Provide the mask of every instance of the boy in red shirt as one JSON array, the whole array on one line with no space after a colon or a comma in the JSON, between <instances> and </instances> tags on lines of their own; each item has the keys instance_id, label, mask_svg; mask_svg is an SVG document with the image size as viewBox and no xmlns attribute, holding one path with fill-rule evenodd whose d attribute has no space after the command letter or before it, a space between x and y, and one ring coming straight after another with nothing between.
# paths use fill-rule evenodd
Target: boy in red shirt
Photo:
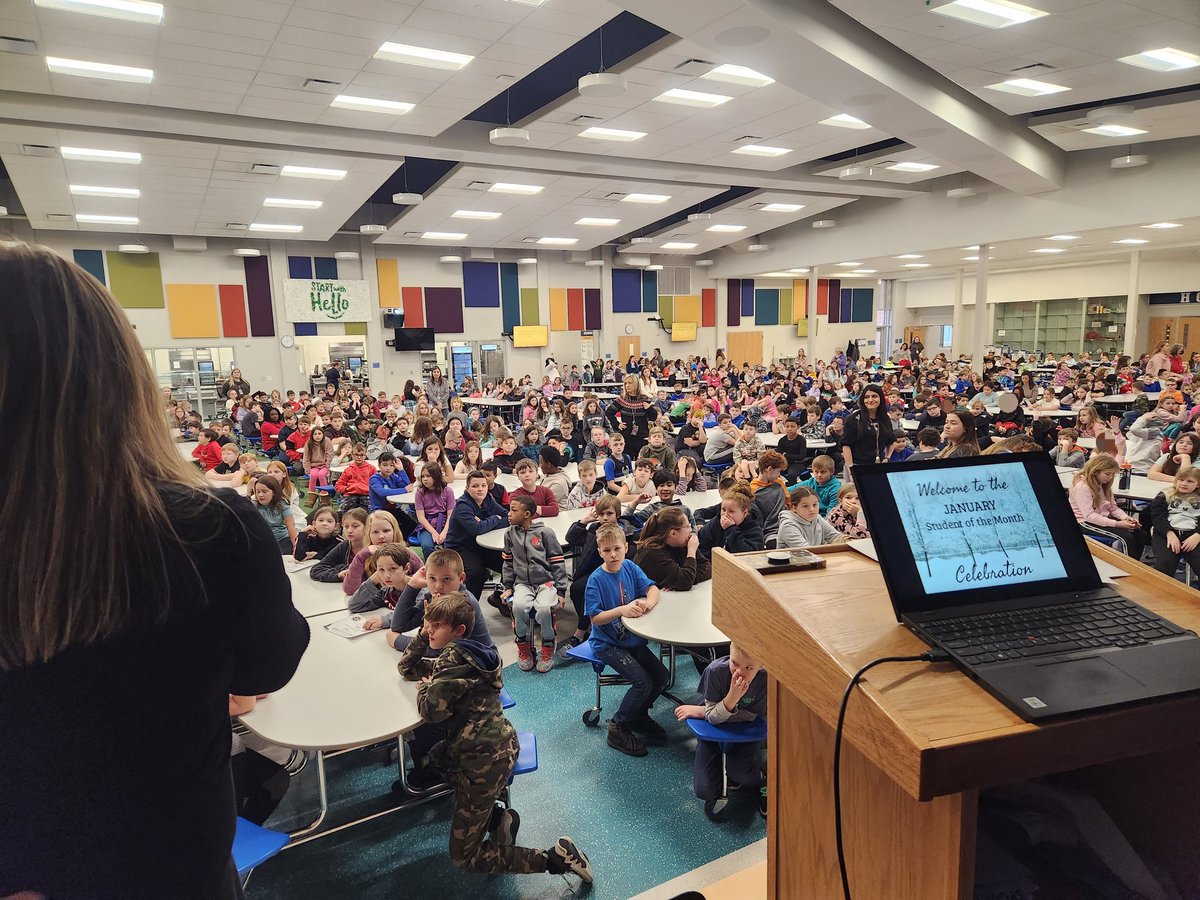
<instances>
[{"instance_id":1,"label":"boy in red shirt","mask_svg":"<svg viewBox=\"0 0 1200 900\"><path fill-rule=\"evenodd\" d=\"M538 472L537 466L532 460L523 459L514 466L514 473L521 483L521 487L515 490L511 496L527 496L534 500L536 507L535 515L542 517L551 517L559 515L560 509L556 496L550 488L537 484Z\"/></svg>"},{"instance_id":2,"label":"boy in red shirt","mask_svg":"<svg viewBox=\"0 0 1200 900\"><path fill-rule=\"evenodd\" d=\"M211 429L203 429L198 436L198 446L193 449L192 455L202 466L205 472L212 470L222 462L220 446L217 442L218 436L217 432Z\"/></svg>"},{"instance_id":3,"label":"boy in red shirt","mask_svg":"<svg viewBox=\"0 0 1200 900\"><path fill-rule=\"evenodd\" d=\"M362 443L355 443L351 451L352 461L346 468L336 482L335 489L343 498L338 510L342 514L351 509L358 508L369 510L370 477L376 473L376 466L366 461L366 448Z\"/></svg>"}]
</instances>

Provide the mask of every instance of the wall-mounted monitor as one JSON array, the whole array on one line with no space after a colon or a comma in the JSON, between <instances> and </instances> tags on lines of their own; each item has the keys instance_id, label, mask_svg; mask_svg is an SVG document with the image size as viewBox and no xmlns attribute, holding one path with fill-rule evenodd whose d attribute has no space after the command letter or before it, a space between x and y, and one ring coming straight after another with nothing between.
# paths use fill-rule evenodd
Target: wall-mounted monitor
<instances>
[{"instance_id":1,"label":"wall-mounted monitor","mask_svg":"<svg viewBox=\"0 0 1200 900\"><path fill-rule=\"evenodd\" d=\"M214 373L214 363L211 361L206 361L202 360L198 362L198 371L201 373Z\"/></svg>"},{"instance_id":2,"label":"wall-mounted monitor","mask_svg":"<svg viewBox=\"0 0 1200 900\"><path fill-rule=\"evenodd\" d=\"M404 327L405 319L405 314L402 308L388 308L383 310L383 327L386 329L400 329Z\"/></svg>"},{"instance_id":3,"label":"wall-mounted monitor","mask_svg":"<svg viewBox=\"0 0 1200 900\"><path fill-rule=\"evenodd\" d=\"M362 358L356 357L348 357L348 368L353 371L359 369L362 365Z\"/></svg>"},{"instance_id":4,"label":"wall-mounted monitor","mask_svg":"<svg viewBox=\"0 0 1200 900\"><path fill-rule=\"evenodd\" d=\"M395 332L395 350L399 352L410 351L431 351L435 349L435 330L428 328L397 328Z\"/></svg>"}]
</instances>

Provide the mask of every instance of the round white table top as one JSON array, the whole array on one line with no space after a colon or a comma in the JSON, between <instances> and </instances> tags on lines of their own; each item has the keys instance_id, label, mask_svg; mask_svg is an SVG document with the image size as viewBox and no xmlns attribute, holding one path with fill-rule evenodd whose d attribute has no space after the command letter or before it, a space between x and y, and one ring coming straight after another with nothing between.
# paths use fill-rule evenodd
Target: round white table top
<instances>
[{"instance_id":1,"label":"round white table top","mask_svg":"<svg viewBox=\"0 0 1200 900\"><path fill-rule=\"evenodd\" d=\"M1076 442L1077 446L1081 448L1091 450L1096 448L1096 438L1088 436L1080 436Z\"/></svg>"},{"instance_id":2,"label":"round white table top","mask_svg":"<svg viewBox=\"0 0 1200 900\"><path fill-rule=\"evenodd\" d=\"M499 473L495 481L509 491L513 491L521 486L519 479L514 475ZM412 506L415 502L415 486L413 490L400 495L394 495L388 498L392 504ZM449 485L456 500L464 494L466 489L466 481L464 476L463 478L457 478ZM579 477L576 464L568 464L563 470L567 477L574 482Z\"/></svg>"},{"instance_id":3,"label":"round white table top","mask_svg":"<svg viewBox=\"0 0 1200 900\"><path fill-rule=\"evenodd\" d=\"M317 560L298 563L290 556L285 558L284 564L292 587L292 599L294 607L306 618L325 615L336 612L346 612L348 599L343 590L341 582L328 583L313 581L309 575Z\"/></svg>"},{"instance_id":4,"label":"round white table top","mask_svg":"<svg viewBox=\"0 0 1200 900\"><path fill-rule=\"evenodd\" d=\"M766 448L776 448L784 435L771 433L759 433L759 437ZM806 449L827 449L835 446L834 443L826 440L818 440L806 439Z\"/></svg>"},{"instance_id":5,"label":"round white table top","mask_svg":"<svg viewBox=\"0 0 1200 900\"><path fill-rule=\"evenodd\" d=\"M1026 408L1025 412L1032 417L1070 418L1073 419L1078 416L1078 410L1066 410L1060 409L1050 410L1031 408Z\"/></svg>"},{"instance_id":6,"label":"round white table top","mask_svg":"<svg viewBox=\"0 0 1200 900\"><path fill-rule=\"evenodd\" d=\"M1095 404L1117 405L1126 404L1131 405L1134 401L1137 395L1131 392L1123 394L1102 396L1095 399ZM1159 398L1161 392L1150 392L1148 391L1143 393L1147 399L1153 402Z\"/></svg>"},{"instance_id":7,"label":"round white table top","mask_svg":"<svg viewBox=\"0 0 1200 900\"><path fill-rule=\"evenodd\" d=\"M473 405L492 407L508 407L519 406L525 401L513 399L477 397L479 398L466 398L463 400L464 408L468 408Z\"/></svg>"},{"instance_id":8,"label":"round white table top","mask_svg":"<svg viewBox=\"0 0 1200 900\"><path fill-rule=\"evenodd\" d=\"M181 455L185 460L192 461L195 459L193 455L194 450L200 445L195 441L186 441L184 442L177 442L176 445Z\"/></svg>"},{"instance_id":9,"label":"round white table top","mask_svg":"<svg viewBox=\"0 0 1200 900\"><path fill-rule=\"evenodd\" d=\"M1119 487L1119 474L1112 484L1113 496L1144 501L1151 501L1168 486L1169 482L1160 482L1141 475L1132 475L1129 488L1123 489ZM1060 480L1064 487L1069 489L1075 476L1080 470L1074 469L1069 471L1060 473Z\"/></svg>"},{"instance_id":10,"label":"round white table top","mask_svg":"<svg viewBox=\"0 0 1200 900\"><path fill-rule=\"evenodd\" d=\"M622 621L629 631L642 637L662 643L686 646L704 646L727 643L730 639L712 624L712 599L713 581L709 580L696 585L689 591L660 591L660 600L652 610L639 618L624 617Z\"/></svg>"},{"instance_id":11,"label":"round white table top","mask_svg":"<svg viewBox=\"0 0 1200 900\"><path fill-rule=\"evenodd\" d=\"M365 745L393 738L414 728L422 722L416 706L416 683L403 681L396 669L401 654L386 644L384 630L349 639L328 632L323 625L346 618L346 611L310 619L311 639L294 676L284 688L257 703L256 708L240 718L259 737L277 745L306 750L331 750Z\"/></svg>"}]
</instances>

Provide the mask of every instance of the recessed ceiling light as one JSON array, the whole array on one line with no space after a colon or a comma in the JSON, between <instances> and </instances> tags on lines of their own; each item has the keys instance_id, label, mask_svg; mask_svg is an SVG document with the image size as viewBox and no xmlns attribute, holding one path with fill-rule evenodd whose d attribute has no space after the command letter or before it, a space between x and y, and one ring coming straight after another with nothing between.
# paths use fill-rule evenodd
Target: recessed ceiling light
<instances>
[{"instance_id":1,"label":"recessed ceiling light","mask_svg":"<svg viewBox=\"0 0 1200 900\"><path fill-rule=\"evenodd\" d=\"M248 226L249 231L264 231L288 233L298 233L303 230L303 226L295 225L272 224L264 223L253 223Z\"/></svg>"},{"instance_id":2,"label":"recessed ceiling light","mask_svg":"<svg viewBox=\"0 0 1200 900\"><path fill-rule=\"evenodd\" d=\"M966 247L960 248L967 251L979 251L979 245L972 245ZM1054 237L1049 239L1055 239Z\"/></svg>"},{"instance_id":3,"label":"recessed ceiling light","mask_svg":"<svg viewBox=\"0 0 1200 900\"><path fill-rule=\"evenodd\" d=\"M77 222L88 224L129 225L137 225L140 220L136 217L127 216L105 215L77 214L75 218Z\"/></svg>"},{"instance_id":4,"label":"recessed ceiling light","mask_svg":"<svg viewBox=\"0 0 1200 900\"><path fill-rule=\"evenodd\" d=\"M1046 12L1007 0L954 0L954 2L932 9L933 13L958 19L989 28L1003 28L1033 20L1045 16Z\"/></svg>"},{"instance_id":5,"label":"recessed ceiling light","mask_svg":"<svg viewBox=\"0 0 1200 900\"><path fill-rule=\"evenodd\" d=\"M795 274L808 274L810 270L809 268L793 268L786 271L790 273Z\"/></svg>"},{"instance_id":6,"label":"recessed ceiling light","mask_svg":"<svg viewBox=\"0 0 1200 900\"><path fill-rule=\"evenodd\" d=\"M421 234L421 239L436 240L455 240L453 241L463 240L468 236L464 233L455 233L431 231L427 231Z\"/></svg>"},{"instance_id":7,"label":"recessed ceiling light","mask_svg":"<svg viewBox=\"0 0 1200 900\"><path fill-rule=\"evenodd\" d=\"M817 122L820 124L859 130L870 129L871 125L853 116L846 114L839 114Z\"/></svg>"},{"instance_id":8,"label":"recessed ceiling light","mask_svg":"<svg viewBox=\"0 0 1200 900\"><path fill-rule=\"evenodd\" d=\"M709 232L720 233L737 233L744 230L748 227L744 225L720 224L716 224L704 229Z\"/></svg>"},{"instance_id":9,"label":"recessed ceiling light","mask_svg":"<svg viewBox=\"0 0 1200 900\"><path fill-rule=\"evenodd\" d=\"M499 218L502 214L498 212L460 209L451 214L451 218L474 220L494 220Z\"/></svg>"},{"instance_id":10,"label":"recessed ceiling light","mask_svg":"<svg viewBox=\"0 0 1200 900\"><path fill-rule=\"evenodd\" d=\"M774 83L774 79L747 67L730 64L722 64L699 76L703 79L754 87L766 86Z\"/></svg>"},{"instance_id":11,"label":"recessed ceiling light","mask_svg":"<svg viewBox=\"0 0 1200 900\"><path fill-rule=\"evenodd\" d=\"M627 194L621 198L621 202L625 202L649 204L656 204L665 202L671 199L671 195L666 195L634 192Z\"/></svg>"},{"instance_id":12,"label":"recessed ceiling light","mask_svg":"<svg viewBox=\"0 0 1200 900\"><path fill-rule=\"evenodd\" d=\"M320 209L324 202L316 200L290 199L288 198L266 198L263 202L263 207L276 208L313 209Z\"/></svg>"},{"instance_id":13,"label":"recessed ceiling light","mask_svg":"<svg viewBox=\"0 0 1200 900\"><path fill-rule=\"evenodd\" d=\"M1041 96L1068 91L1071 89L1063 86L1026 78L1019 78L985 86L989 89L1028 97Z\"/></svg>"},{"instance_id":14,"label":"recessed ceiling light","mask_svg":"<svg viewBox=\"0 0 1200 900\"><path fill-rule=\"evenodd\" d=\"M575 222L576 225L596 226L601 226L605 227L612 226L619 224L621 220L614 218L584 217Z\"/></svg>"},{"instance_id":15,"label":"recessed ceiling light","mask_svg":"<svg viewBox=\"0 0 1200 900\"><path fill-rule=\"evenodd\" d=\"M1103 124L1081 129L1084 132L1107 137L1127 137L1147 133L1146 129L1141 129L1133 127L1113 124Z\"/></svg>"},{"instance_id":16,"label":"recessed ceiling light","mask_svg":"<svg viewBox=\"0 0 1200 900\"><path fill-rule=\"evenodd\" d=\"M729 96L681 89L670 89L652 99L656 101L694 107L711 108L719 106L733 99Z\"/></svg>"},{"instance_id":17,"label":"recessed ceiling light","mask_svg":"<svg viewBox=\"0 0 1200 900\"><path fill-rule=\"evenodd\" d=\"M281 176L329 180L340 180L347 174L346 170L324 168L294 165L284 165L280 171Z\"/></svg>"},{"instance_id":18,"label":"recessed ceiling light","mask_svg":"<svg viewBox=\"0 0 1200 900\"><path fill-rule=\"evenodd\" d=\"M36 7L88 14L150 24L161 24L163 17L163 4L141 0L34 0Z\"/></svg>"},{"instance_id":19,"label":"recessed ceiling light","mask_svg":"<svg viewBox=\"0 0 1200 900\"><path fill-rule=\"evenodd\" d=\"M1159 223L1155 223L1143 226L1144 228L1157 229L1172 229L1182 227L1179 223L1161 222Z\"/></svg>"},{"instance_id":20,"label":"recessed ceiling light","mask_svg":"<svg viewBox=\"0 0 1200 900\"><path fill-rule=\"evenodd\" d=\"M524 195L531 195L536 194L543 190L543 186L511 183L505 183L501 182L492 184L487 190L491 192Z\"/></svg>"},{"instance_id":21,"label":"recessed ceiling light","mask_svg":"<svg viewBox=\"0 0 1200 900\"><path fill-rule=\"evenodd\" d=\"M59 149L62 157L69 160L104 162L110 162L124 164L139 164L141 160L141 154L136 152L70 147L63 146Z\"/></svg>"},{"instance_id":22,"label":"recessed ceiling light","mask_svg":"<svg viewBox=\"0 0 1200 900\"><path fill-rule=\"evenodd\" d=\"M1048 236L1047 240L1060 241L1067 241L1078 240L1079 236L1068 234L1060 234L1056 235ZM979 249L977 247L969 249Z\"/></svg>"},{"instance_id":23,"label":"recessed ceiling light","mask_svg":"<svg viewBox=\"0 0 1200 900\"><path fill-rule=\"evenodd\" d=\"M922 263L908 263L903 266L903 268L925 268L930 267L930 264Z\"/></svg>"},{"instance_id":24,"label":"recessed ceiling light","mask_svg":"<svg viewBox=\"0 0 1200 900\"><path fill-rule=\"evenodd\" d=\"M49 71L54 73L101 79L145 84L153 81L154 71L150 69L52 57L47 57L46 61Z\"/></svg>"},{"instance_id":25,"label":"recessed ceiling light","mask_svg":"<svg viewBox=\"0 0 1200 900\"><path fill-rule=\"evenodd\" d=\"M925 258L920 254L915 254L909 253L895 256L894 258L897 259L907 260L920 259Z\"/></svg>"},{"instance_id":26,"label":"recessed ceiling light","mask_svg":"<svg viewBox=\"0 0 1200 900\"><path fill-rule=\"evenodd\" d=\"M71 194L79 196L90 196L134 199L140 197L140 190L133 188L123 188L96 186L78 185L71 184L69 188Z\"/></svg>"},{"instance_id":27,"label":"recessed ceiling light","mask_svg":"<svg viewBox=\"0 0 1200 900\"><path fill-rule=\"evenodd\" d=\"M1120 62L1156 71L1164 72L1192 68L1200 65L1200 56L1187 52L1168 47L1143 52L1119 58Z\"/></svg>"},{"instance_id":28,"label":"recessed ceiling light","mask_svg":"<svg viewBox=\"0 0 1200 900\"><path fill-rule=\"evenodd\" d=\"M864 269L860 268L852 271L851 274L864 275L875 274L879 271L875 269Z\"/></svg>"},{"instance_id":29,"label":"recessed ceiling light","mask_svg":"<svg viewBox=\"0 0 1200 900\"><path fill-rule=\"evenodd\" d=\"M432 68L453 71L459 71L475 58L471 55L386 41L375 54L374 58Z\"/></svg>"},{"instance_id":30,"label":"recessed ceiling light","mask_svg":"<svg viewBox=\"0 0 1200 900\"><path fill-rule=\"evenodd\" d=\"M399 115L406 114L414 108L414 104L405 102L347 95L337 95L331 103L331 106L362 111L394 114Z\"/></svg>"},{"instance_id":31,"label":"recessed ceiling light","mask_svg":"<svg viewBox=\"0 0 1200 900\"><path fill-rule=\"evenodd\" d=\"M1137 245L1149 243L1149 241L1145 239L1129 238L1112 241L1116 244Z\"/></svg>"},{"instance_id":32,"label":"recessed ceiling light","mask_svg":"<svg viewBox=\"0 0 1200 900\"><path fill-rule=\"evenodd\" d=\"M856 268L862 266L862 262L843 262L838 264L839 266L851 268Z\"/></svg>"},{"instance_id":33,"label":"recessed ceiling light","mask_svg":"<svg viewBox=\"0 0 1200 900\"><path fill-rule=\"evenodd\" d=\"M978 261L980 257L976 256L970 256L962 258L963 261Z\"/></svg>"},{"instance_id":34,"label":"recessed ceiling light","mask_svg":"<svg viewBox=\"0 0 1200 900\"><path fill-rule=\"evenodd\" d=\"M638 140L647 135L643 132L594 126L581 131L578 136L592 139L628 142Z\"/></svg>"},{"instance_id":35,"label":"recessed ceiling light","mask_svg":"<svg viewBox=\"0 0 1200 900\"><path fill-rule=\"evenodd\" d=\"M1066 252L1066 248L1038 248L1030 251L1034 253L1047 254L1054 254Z\"/></svg>"},{"instance_id":36,"label":"recessed ceiling light","mask_svg":"<svg viewBox=\"0 0 1200 900\"><path fill-rule=\"evenodd\" d=\"M747 144L739 147L731 151L733 153L755 156L766 157L777 157L792 152L792 149L760 145Z\"/></svg>"},{"instance_id":37,"label":"recessed ceiling light","mask_svg":"<svg viewBox=\"0 0 1200 900\"><path fill-rule=\"evenodd\" d=\"M803 204L780 203L769 203L761 207L761 211L772 212L794 212L799 211L805 208Z\"/></svg>"},{"instance_id":38,"label":"recessed ceiling light","mask_svg":"<svg viewBox=\"0 0 1200 900\"><path fill-rule=\"evenodd\" d=\"M910 173L922 173L934 170L941 166L933 164L903 161L892 164L885 168L894 171Z\"/></svg>"},{"instance_id":39,"label":"recessed ceiling light","mask_svg":"<svg viewBox=\"0 0 1200 900\"><path fill-rule=\"evenodd\" d=\"M538 244L546 245L567 246L576 244L579 240L575 238L555 237L542 237L537 240Z\"/></svg>"},{"instance_id":40,"label":"recessed ceiling light","mask_svg":"<svg viewBox=\"0 0 1200 900\"><path fill-rule=\"evenodd\" d=\"M672 241L661 244L661 249L666 250L688 250L695 249L698 245L697 243L691 242Z\"/></svg>"}]
</instances>

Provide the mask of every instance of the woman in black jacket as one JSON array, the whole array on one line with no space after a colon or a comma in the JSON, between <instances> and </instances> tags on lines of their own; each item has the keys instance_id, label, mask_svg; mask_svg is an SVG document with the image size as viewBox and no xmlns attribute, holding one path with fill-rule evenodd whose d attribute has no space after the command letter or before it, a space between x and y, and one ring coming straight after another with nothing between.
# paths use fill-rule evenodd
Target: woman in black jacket
<instances>
[{"instance_id":1,"label":"woman in black jacket","mask_svg":"<svg viewBox=\"0 0 1200 900\"><path fill-rule=\"evenodd\" d=\"M641 394L638 378L627 374L623 380L623 393L610 403L606 411L606 415L613 431L620 431L626 438L626 452L632 459L636 459L639 452L647 440L650 425L657 421L659 411Z\"/></svg>"},{"instance_id":2,"label":"woman in black jacket","mask_svg":"<svg viewBox=\"0 0 1200 900\"><path fill-rule=\"evenodd\" d=\"M886 411L884 393L876 383L865 386L858 400L858 409L845 419L845 434L842 444L842 450L846 473L850 475L853 465L874 463L883 460L888 449L896 439Z\"/></svg>"}]
</instances>

